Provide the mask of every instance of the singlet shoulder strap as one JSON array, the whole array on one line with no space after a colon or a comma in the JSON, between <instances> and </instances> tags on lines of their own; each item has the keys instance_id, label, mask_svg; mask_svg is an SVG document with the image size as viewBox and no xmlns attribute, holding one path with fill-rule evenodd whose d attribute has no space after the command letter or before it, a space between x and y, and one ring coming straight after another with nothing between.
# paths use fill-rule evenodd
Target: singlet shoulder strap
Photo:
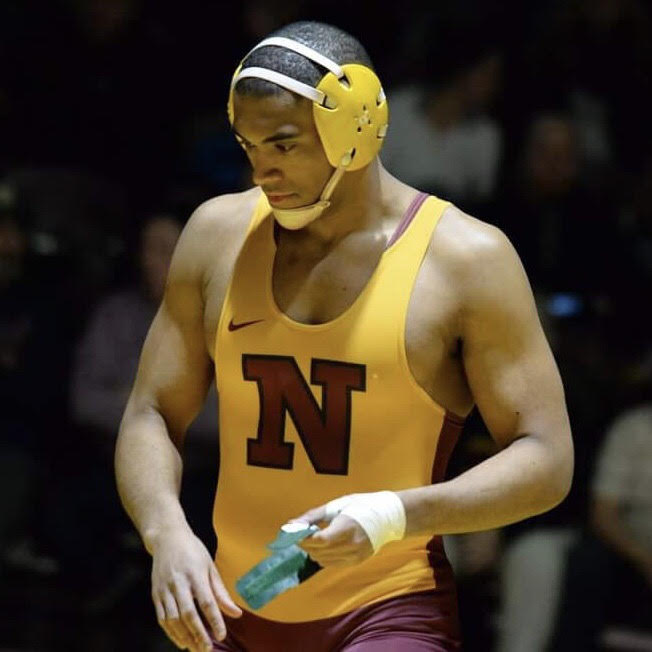
<instances>
[{"instance_id":1,"label":"singlet shoulder strap","mask_svg":"<svg viewBox=\"0 0 652 652\"><path fill-rule=\"evenodd\" d=\"M428 242L432 233L443 213L450 203L435 196L420 192L411 203L386 246L386 250L401 248L408 245L408 241L414 241L414 244Z\"/></svg>"}]
</instances>

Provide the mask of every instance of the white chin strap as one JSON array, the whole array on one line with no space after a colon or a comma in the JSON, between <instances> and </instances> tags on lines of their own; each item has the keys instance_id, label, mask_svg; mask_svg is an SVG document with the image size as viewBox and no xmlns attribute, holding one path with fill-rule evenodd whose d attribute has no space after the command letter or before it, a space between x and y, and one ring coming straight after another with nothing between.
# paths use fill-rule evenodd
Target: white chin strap
<instances>
[{"instance_id":1,"label":"white chin strap","mask_svg":"<svg viewBox=\"0 0 652 652\"><path fill-rule=\"evenodd\" d=\"M319 218L322 214L330 205L330 198L334 190L344 173L352 158L351 154L347 154L342 160L340 164L334 171L324 188L318 201L310 205L289 209L271 208L277 222L284 228L291 230L297 230L302 228Z\"/></svg>"}]
</instances>

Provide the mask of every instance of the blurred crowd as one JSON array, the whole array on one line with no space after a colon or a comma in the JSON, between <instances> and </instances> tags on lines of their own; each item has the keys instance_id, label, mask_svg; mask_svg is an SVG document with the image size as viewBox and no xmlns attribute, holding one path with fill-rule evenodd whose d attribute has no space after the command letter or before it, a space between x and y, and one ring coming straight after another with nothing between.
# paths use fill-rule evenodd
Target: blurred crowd
<instances>
[{"instance_id":1,"label":"blurred crowd","mask_svg":"<svg viewBox=\"0 0 652 652\"><path fill-rule=\"evenodd\" d=\"M468 650L515 652L652 649L652 311L647 309L652 285L652 10L645 0L542 0L530 3L450 0L428 7L414 1L384 8L369 0L342 8L322 0L163 3L150 0L25 0L0 4L0 491L0 650L168 650L148 600L148 559L118 503L111 470L113 443L147 330L162 295L168 263L179 233L194 207L209 197L251 187L246 160L228 128L224 107L231 73L246 50L279 25L298 19L324 20L352 32L365 44L384 82L390 105L390 129L381 157L386 167L403 181L455 202L463 210L504 230L520 254L534 290L540 316L563 376L576 451L575 479L569 498L552 512L500 530L446 538L458 579L462 622ZM209 516L219 463L216 395L212 389L204 410L191 427L184 453L183 501L192 525L211 548L216 547ZM454 475L496 451L478 413L471 414L448 473Z\"/></svg>"}]
</instances>

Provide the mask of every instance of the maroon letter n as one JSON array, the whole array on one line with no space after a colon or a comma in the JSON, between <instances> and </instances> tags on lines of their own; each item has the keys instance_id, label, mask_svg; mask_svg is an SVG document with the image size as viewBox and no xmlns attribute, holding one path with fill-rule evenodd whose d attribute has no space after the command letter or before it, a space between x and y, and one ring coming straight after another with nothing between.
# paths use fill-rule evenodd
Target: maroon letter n
<instances>
[{"instance_id":1,"label":"maroon letter n","mask_svg":"<svg viewBox=\"0 0 652 652\"><path fill-rule=\"evenodd\" d=\"M286 469L293 468L294 444L284 441L286 412L290 414L308 456L317 473L347 475L351 424L351 392L366 390L365 365L318 359L312 359L310 384L322 386L323 404L321 409L293 357L244 354L242 358L244 380L257 381L260 401L260 412L257 439L249 438L247 442L247 461L249 465Z\"/></svg>"}]
</instances>

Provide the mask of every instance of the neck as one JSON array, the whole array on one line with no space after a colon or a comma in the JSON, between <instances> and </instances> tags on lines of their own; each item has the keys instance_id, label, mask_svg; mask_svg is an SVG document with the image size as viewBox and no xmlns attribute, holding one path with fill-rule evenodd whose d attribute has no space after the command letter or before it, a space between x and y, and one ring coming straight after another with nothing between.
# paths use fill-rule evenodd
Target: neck
<instances>
[{"instance_id":1,"label":"neck","mask_svg":"<svg viewBox=\"0 0 652 652\"><path fill-rule=\"evenodd\" d=\"M333 244L353 232L374 230L384 217L392 212L396 205L399 192L404 186L384 169L378 157L363 170L345 173L332 197L331 205L319 218L296 233L302 239L307 239L322 245Z\"/></svg>"}]
</instances>

